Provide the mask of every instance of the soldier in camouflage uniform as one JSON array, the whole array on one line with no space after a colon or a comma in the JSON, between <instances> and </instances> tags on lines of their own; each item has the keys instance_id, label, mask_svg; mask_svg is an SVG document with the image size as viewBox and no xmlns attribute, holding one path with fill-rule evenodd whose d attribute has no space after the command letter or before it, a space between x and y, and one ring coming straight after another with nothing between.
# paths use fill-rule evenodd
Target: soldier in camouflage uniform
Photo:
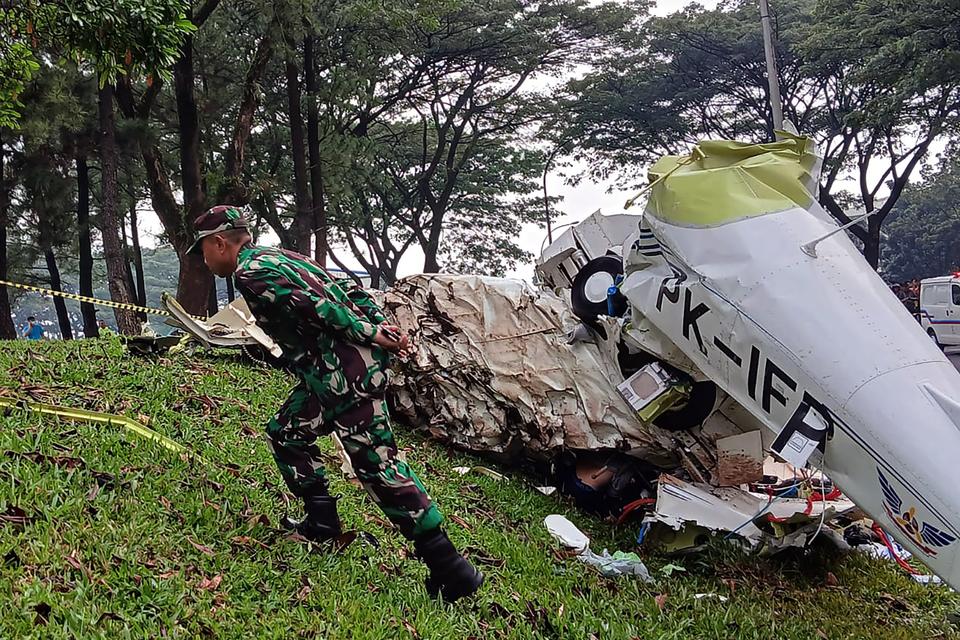
<instances>
[{"instance_id":1,"label":"soldier in camouflage uniform","mask_svg":"<svg viewBox=\"0 0 960 640\"><path fill-rule=\"evenodd\" d=\"M218 277L232 276L258 323L283 349L283 358L300 381L266 428L269 447L290 490L305 502L305 518L287 524L314 542L334 539L342 533L335 497L330 496L316 438L335 431L342 441L358 477L374 501L406 538L413 540L417 554L431 569L427 584L431 595L450 601L477 591L484 577L457 552L441 528L442 516L413 470L398 458L385 398L390 353L406 350L409 340L387 324L381 310L366 292L349 281L335 281L319 264L304 256L280 249L255 246L239 209L218 205L200 216L194 224L199 236L191 251L202 252L207 265Z\"/></svg>"}]
</instances>

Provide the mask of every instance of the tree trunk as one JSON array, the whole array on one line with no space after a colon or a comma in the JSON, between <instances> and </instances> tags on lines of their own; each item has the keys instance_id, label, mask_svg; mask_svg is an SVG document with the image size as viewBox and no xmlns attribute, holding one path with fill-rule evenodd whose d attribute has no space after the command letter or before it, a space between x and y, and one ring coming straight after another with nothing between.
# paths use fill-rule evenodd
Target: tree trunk
<instances>
[{"instance_id":1,"label":"tree trunk","mask_svg":"<svg viewBox=\"0 0 960 640\"><path fill-rule=\"evenodd\" d=\"M141 306L147 306L143 265L142 252L139 238L138 221L138 217L135 197L130 209L130 225L131 233L132 255L136 277L136 287L138 303Z\"/></svg>"},{"instance_id":2,"label":"tree trunk","mask_svg":"<svg viewBox=\"0 0 960 640\"><path fill-rule=\"evenodd\" d=\"M131 268L131 253L126 231L126 216L121 216L120 222L121 238L124 254L124 268L127 280L127 285L135 302L139 297L134 281L133 272Z\"/></svg>"},{"instance_id":3,"label":"tree trunk","mask_svg":"<svg viewBox=\"0 0 960 640\"><path fill-rule=\"evenodd\" d=\"M0 339L13 339L17 337L16 329L13 323L8 291L6 286L0 286ZM0 279L8 280L7 240L7 209L6 205L0 205L0 239Z\"/></svg>"},{"instance_id":4,"label":"tree trunk","mask_svg":"<svg viewBox=\"0 0 960 640\"><path fill-rule=\"evenodd\" d=\"M5 155L2 140L0 140L0 279L8 281L9 271L7 249L7 229L10 200L10 191L5 174ZM16 328L13 323L8 291L5 286L0 286L0 339L17 339Z\"/></svg>"},{"instance_id":5,"label":"tree trunk","mask_svg":"<svg viewBox=\"0 0 960 640\"><path fill-rule=\"evenodd\" d=\"M55 295L53 298L61 334L62 340L68 340L72 339L72 329L64 298ZM62 291L61 275L54 254L51 247L44 247L44 255L48 272L50 277L50 288L55 291Z\"/></svg>"},{"instance_id":6,"label":"tree trunk","mask_svg":"<svg viewBox=\"0 0 960 640\"><path fill-rule=\"evenodd\" d=\"M272 21L258 46L246 75L242 96L234 125L233 134L225 155L225 177L217 195L218 204L248 204L250 197L250 190L243 181L243 170L245 159L245 147L251 131L261 91L260 80L272 56L273 50L271 32L276 25Z\"/></svg>"},{"instance_id":7,"label":"tree trunk","mask_svg":"<svg viewBox=\"0 0 960 640\"><path fill-rule=\"evenodd\" d=\"M301 110L301 91L298 68L290 57L285 64L291 141L291 152L293 156L294 178L294 191L296 211L293 223L293 234L299 253L309 254L313 216L308 194L303 118Z\"/></svg>"},{"instance_id":8,"label":"tree trunk","mask_svg":"<svg viewBox=\"0 0 960 640\"><path fill-rule=\"evenodd\" d=\"M181 55L174 67L174 80L179 128L182 187L186 211L185 231L188 238L194 234L193 222L205 209L205 195L203 191L202 178L199 116L194 92L195 76L193 62L193 37L187 37L183 45ZM178 285L177 300L190 313L202 315L208 307L212 278L201 258L181 255L190 246L188 242L177 248L180 258L181 271Z\"/></svg>"},{"instance_id":9,"label":"tree trunk","mask_svg":"<svg viewBox=\"0 0 960 640\"><path fill-rule=\"evenodd\" d=\"M438 221L438 217L443 215L433 212L434 220L431 224L430 232L426 243L422 246L425 256L423 273L438 273L440 269L438 258L441 230L441 226Z\"/></svg>"},{"instance_id":10,"label":"tree trunk","mask_svg":"<svg viewBox=\"0 0 960 640\"><path fill-rule=\"evenodd\" d=\"M99 90L98 101L99 131L99 148L101 163L102 192L101 223L102 240L107 269L109 288L112 300L124 303L133 303L133 298L127 285L124 265L126 260L121 242L119 225L117 175L117 150L116 143L112 85L107 84ZM139 324L134 312L122 309L114 309L119 331L126 335L135 335L139 333Z\"/></svg>"},{"instance_id":11,"label":"tree trunk","mask_svg":"<svg viewBox=\"0 0 960 640\"><path fill-rule=\"evenodd\" d=\"M179 263L178 292L193 292L188 297L194 305L190 308L184 307L189 313L200 316L205 316L209 306L209 290L212 285L212 277L203 260L202 255L184 253L178 255ZM196 304L199 294L195 292L202 292L203 297L198 307ZM177 300L183 305L179 293Z\"/></svg>"},{"instance_id":12,"label":"tree trunk","mask_svg":"<svg viewBox=\"0 0 960 640\"><path fill-rule=\"evenodd\" d=\"M314 258L322 266L326 266L328 247L325 199L320 153L319 128L319 106L317 100L318 84L316 70L316 63L313 53L313 36L307 35L304 41L304 64L307 95L307 131L312 209L312 218L315 241Z\"/></svg>"},{"instance_id":13,"label":"tree trunk","mask_svg":"<svg viewBox=\"0 0 960 640\"><path fill-rule=\"evenodd\" d=\"M77 174L77 209L79 260L79 293L84 296L93 297L93 265L89 213L89 172L86 155L81 153L77 155L75 162ZM94 338L99 336L99 328L97 322L95 306L91 303L81 302L80 308L83 324L83 330L85 338Z\"/></svg>"},{"instance_id":14,"label":"tree trunk","mask_svg":"<svg viewBox=\"0 0 960 640\"><path fill-rule=\"evenodd\" d=\"M213 316L219 310L217 286L215 277L211 277L212 282L212 286L210 287L208 303L208 315Z\"/></svg>"},{"instance_id":15,"label":"tree trunk","mask_svg":"<svg viewBox=\"0 0 960 640\"><path fill-rule=\"evenodd\" d=\"M867 261L874 270L878 269L880 261L881 235L880 233L882 221L875 216L871 216L867 221L867 238L863 241L864 247L864 256Z\"/></svg>"}]
</instances>

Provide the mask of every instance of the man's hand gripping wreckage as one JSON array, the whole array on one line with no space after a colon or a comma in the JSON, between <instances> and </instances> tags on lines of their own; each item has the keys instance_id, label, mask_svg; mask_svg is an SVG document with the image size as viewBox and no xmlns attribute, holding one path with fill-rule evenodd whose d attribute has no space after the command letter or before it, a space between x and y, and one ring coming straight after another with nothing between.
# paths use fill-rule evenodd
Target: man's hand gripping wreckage
<instances>
[{"instance_id":1,"label":"man's hand gripping wreckage","mask_svg":"<svg viewBox=\"0 0 960 640\"><path fill-rule=\"evenodd\" d=\"M299 430L313 434L335 429L354 439L347 451L378 450L370 439L390 438L382 390L387 385L396 417L456 446L525 465L554 463L566 453L626 456L645 465L646 526L669 530L697 527L772 548L816 538L826 519L854 504L951 585L959 586L960 491L960 376L817 201L820 159L811 140L782 132L779 142L757 145L707 140L686 156L665 156L649 170L648 200L642 215L591 216L547 246L537 265L539 288L517 281L474 276L420 275L402 279L383 295L382 309L415 344L388 383L386 353L403 342L375 330L385 317L369 297L354 289L300 301L287 282L272 284L273 273L297 276L302 266L288 267L284 252L243 247L237 281L259 327L305 368L307 378L267 428L275 454L290 488L304 496L310 516L309 488L325 485L309 448L290 450ZM396 468L399 486L379 481L387 454L374 465L361 453L357 473L403 533L416 539L440 520L412 470ZM763 485L772 474L814 487L806 499L774 497ZM449 548L460 593L474 591L481 578ZM302 277L307 289L331 290L322 269ZM190 331L210 345L217 342L203 327ZM381 347L355 355L377 340ZM330 309L351 308L349 317ZM367 403L371 388L381 395Z\"/></svg>"}]
</instances>

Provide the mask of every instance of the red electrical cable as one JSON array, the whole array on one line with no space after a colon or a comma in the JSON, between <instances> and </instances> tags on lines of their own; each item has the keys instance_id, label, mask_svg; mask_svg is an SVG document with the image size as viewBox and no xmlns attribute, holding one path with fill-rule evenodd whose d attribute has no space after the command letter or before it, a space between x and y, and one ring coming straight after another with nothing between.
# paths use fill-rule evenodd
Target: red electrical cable
<instances>
[{"instance_id":1,"label":"red electrical cable","mask_svg":"<svg viewBox=\"0 0 960 640\"><path fill-rule=\"evenodd\" d=\"M811 513L813 508L814 502L820 501L824 502L838 499L842 494L839 488L834 487L826 496L816 491L810 494L807 498L807 503L802 515L808 517ZM792 516L780 518L768 513L767 519L771 522L780 523L788 521Z\"/></svg>"},{"instance_id":2,"label":"red electrical cable","mask_svg":"<svg viewBox=\"0 0 960 640\"><path fill-rule=\"evenodd\" d=\"M877 523L874 523L872 529L879 536L886 546L894 560L896 561L898 565L911 575L919 575L915 569L899 556L899 555L895 550L887 535Z\"/></svg>"},{"instance_id":3,"label":"red electrical cable","mask_svg":"<svg viewBox=\"0 0 960 640\"><path fill-rule=\"evenodd\" d=\"M653 505L656 503L656 499L652 498L641 498L627 504L623 509L616 523L618 525L622 524L633 511L640 507Z\"/></svg>"}]
</instances>

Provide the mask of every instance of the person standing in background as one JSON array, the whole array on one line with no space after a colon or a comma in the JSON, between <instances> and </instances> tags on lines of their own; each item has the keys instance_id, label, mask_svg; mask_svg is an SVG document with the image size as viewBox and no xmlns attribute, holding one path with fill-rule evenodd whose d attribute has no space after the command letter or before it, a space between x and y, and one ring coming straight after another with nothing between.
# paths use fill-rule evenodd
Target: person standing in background
<instances>
[{"instance_id":1,"label":"person standing in background","mask_svg":"<svg viewBox=\"0 0 960 640\"><path fill-rule=\"evenodd\" d=\"M21 330L21 336L29 340L41 340L44 336L44 328L39 324L34 316L29 316L27 319L27 323Z\"/></svg>"}]
</instances>

